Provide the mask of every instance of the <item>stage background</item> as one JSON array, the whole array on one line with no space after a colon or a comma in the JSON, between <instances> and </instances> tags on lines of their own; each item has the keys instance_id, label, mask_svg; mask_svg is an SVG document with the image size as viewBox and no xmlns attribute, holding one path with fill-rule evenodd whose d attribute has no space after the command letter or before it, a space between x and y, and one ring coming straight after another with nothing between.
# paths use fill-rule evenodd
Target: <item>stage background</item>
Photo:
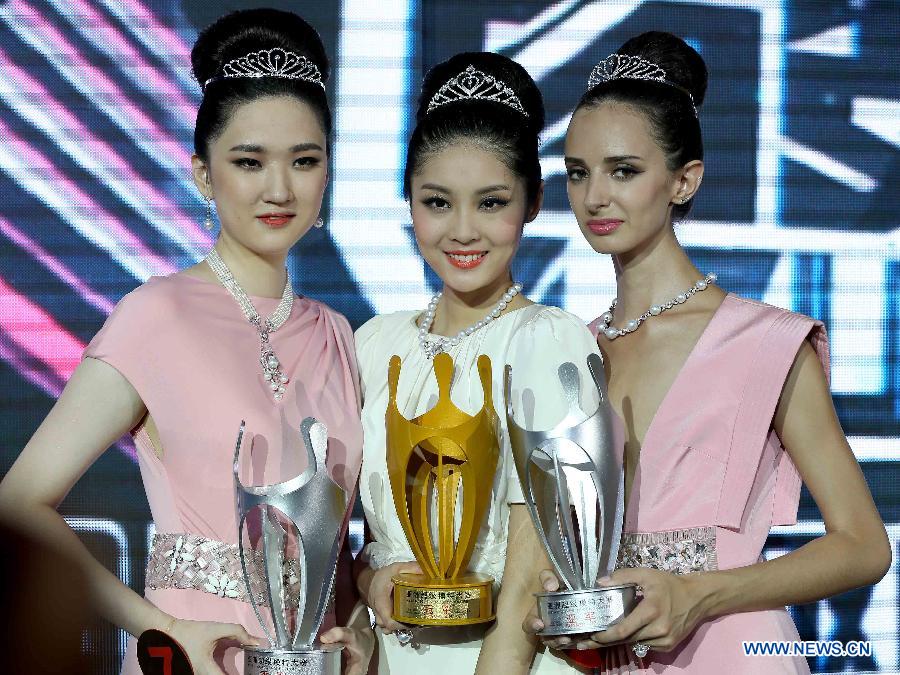
<instances>
[{"instance_id":1,"label":"stage background","mask_svg":"<svg viewBox=\"0 0 900 675\"><path fill-rule=\"evenodd\" d=\"M336 67L328 91L336 107L336 139L324 229L311 231L289 260L298 290L340 309L356 327L375 313L424 306L435 284L416 253L401 189L403 149L421 76L429 66L457 51L486 49L504 53L526 66L544 92L549 115L541 153L547 186L544 212L527 229L515 271L531 299L564 307L588 320L605 310L615 290L611 264L587 248L567 207L561 153L568 116L594 64L630 36L649 29L673 30L701 52L711 71L709 94L700 114L707 147L706 179L690 220L679 226L679 236L702 271L716 271L723 288L814 316L827 324L833 348L833 392L840 416L888 528L896 559L900 537L900 390L897 227L900 222L900 58L900 5L896 2L817 0L712 0L643 2L396 0L325 2L178 2L174 0L7 0L0 3L0 465L4 473L45 414L80 358L83 349L120 297L151 275L169 273L202 257L212 237L200 227L204 210L189 175L192 129L200 91L190 75L188 53L198 30L226 10L267 4L297 10L319 28ZM151 526L131 443L124 441L101 457L70 494L61 510L102 561L139 592ZM895 672L899 669L897 567L879 585L792 610L803 639L871 640L874 652L868 659L811 658L813 672ZM766 555L780 555L824 531L818 511L804 492L798 526L778 529L769 539ZM116 673L125 637L110 626L88 632L83 643L97 673ZM361 527L357 520L352 533L358 546Z\"/></svg>"}]
</instances>

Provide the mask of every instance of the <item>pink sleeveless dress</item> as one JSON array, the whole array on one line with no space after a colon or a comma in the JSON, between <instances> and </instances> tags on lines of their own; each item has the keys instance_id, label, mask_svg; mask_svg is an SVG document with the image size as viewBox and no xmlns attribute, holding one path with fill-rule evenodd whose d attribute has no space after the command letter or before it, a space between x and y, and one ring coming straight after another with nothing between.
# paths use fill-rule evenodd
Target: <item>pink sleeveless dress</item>
<instances>
[{"instance_id":1,"label":"pink sleeveless dress","mask_svg":"<svg viewBox=\"0 0 900 675\"><path fill-rule=\"evenodd\" d=\"M708 570L736 568L758 562L771 526L795 524L802 480L771 425L785 379L804 340L810 340L827 373L830 359L823 323L795 313L729 294L696 344L653 418L643 443L627 507L618 567L649 567L680 574ZM602 649L603 673L726 673L733 675L765 673L809 673L807 662L802 656L744 656L742 642L753 640L799 641L797 630L785 608L725 615L704 622L672 652L651 651L640 663L626 645ZM599 319L589 326L596 335Z\"/></svg>"},{"instance_id":2,"label":"pink sleeveless dress","mask_svg":"<svg viewBox=\"0 0 900 675\"><path fill-rule=\"evenodd\" d=\"M329 472L346 489L355 489L362 448L358 384L352 331L344 318L321 303L297 296L289 319L270 339L289 381L283 401L276 403L259 367L259 336L223 285L182 274L152 278L123 299L85 351L85 356L102 360L117 369L134 386L156 424L163 453L160 459L144 429L134 431L138 460L157 535L148 568L147 600L177 618L238 623L254 635L263 635L233 556L238 537L232 467L236 438L241 420L247 421L242 450L242 481L247 485L269 484L293 477L306 467L306 452L299 434L300 422L309 415L326 424L329 437ZM240 650L229 649L217 656L229 674L243 672ZM130 639L122 673L139 675L134 638ZM252 301L262 317L272 313L280 300L253 296Z\"/></svg>"}]
</instances>

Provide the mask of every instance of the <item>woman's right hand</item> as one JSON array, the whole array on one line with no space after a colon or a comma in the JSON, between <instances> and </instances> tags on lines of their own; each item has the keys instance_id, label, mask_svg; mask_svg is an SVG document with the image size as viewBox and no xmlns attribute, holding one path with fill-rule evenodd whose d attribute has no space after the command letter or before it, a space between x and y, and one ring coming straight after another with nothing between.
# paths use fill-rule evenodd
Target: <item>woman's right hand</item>
<instances>
[{"instance_id":1,"label":"woman's right hand","mask_svg":"<svg viewBox=\"0 0 900 675\"><path fill-rule=\"evenodd\" d=\"M400 573L422 574L421 567L415 562L397 562L374 571L365 599L375 614L376 625L380 627L384 633L390 633L407 628L404 624L399 623L392 618L393 608L393 601L392 597L393 589L392 577Z\"/></svg>"},{"instance_id":2,"label":"woman's right hand","mask_svg":"<svg viewBox=\"0 0 900 675\"><path fill-rule=\"evenodd\" d=\"M267 641L250 635L241 625L228 623L174 619L165 632L179 644L188 656L194 675L225 675L225 671L214 661L214 652L221 646L225 647L232 646L236 647L252 645L257 646L267 646Z\"/></svg>"}]
</instances>

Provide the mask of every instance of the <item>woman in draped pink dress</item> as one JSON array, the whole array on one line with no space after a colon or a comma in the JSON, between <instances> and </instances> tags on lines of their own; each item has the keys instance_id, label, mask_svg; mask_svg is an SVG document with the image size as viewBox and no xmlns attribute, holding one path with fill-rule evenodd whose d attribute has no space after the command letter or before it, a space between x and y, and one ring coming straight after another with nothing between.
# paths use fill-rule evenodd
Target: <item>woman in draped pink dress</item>
<instances>
[{"instance_id":1,"label":"woman in draped pink dress","mask_svg":"<svg viewBox=\"0 0 900 675\"><path fill-rule=\"evenodd\" d=\"M239 424L246 420L244 484L269 484L291 478L306 468L306 453L299 434L301 420L311 415L328 426L330 475L352 494L362 453L358 384L352 333L346 320L327 306L294 293L284 264L289 250L316 221L327 181L330 110L324 93L329 63L317 33L297 15L271 10L253 10L225 16L200 35L192 53L194 72L204 91L195 133L194 180L208 204L207 223L212 226L209 201L215 200L222 231L206 260L169 277L153 277L123 299L93 341L54 408L22 452L0 487L1 508L83 565L97 611L135 637L151 627L166 632L184 647L196 673L239 673L243 666L239 644L256 644L260 629L240 573L232 463ZM54 509L82 473L124 432L133 436L156 531L150 554L145 597L138 596L93 558ZM347 673L364 674L374 642L365 611L354 611L353 627L336 627L333 610L321 641L347 645ZM262 67L261 77L235 77L240 61L262 54L297 60L294 70ZM122 672L140 673L132 638Z\"/></svg>"},{"instance_id":2,"label":"woman in draped pink dress","mask_svg":"<svg viewBox=\"0 0 900 675\"><path fill-rule=\"evenodd\" d=\"M602 673L809 673L803 655L747 656L742 649L745 640L799 641L799 636L784 605L810 602L880 580L890 566L891 553L886 534L861 472L837 420L827 383L828 349L821 322L725 292L715 285L715 275L698 272L677 240L671 223L687 215L704 171L699 115L706 88L707 70L699 54L672 34L653 32L634 37L596 67L569 124L565 145L569 200L583 234L596 252L613 255L618 299L591 325L605 358L611 403L625 424L626 512L617 570L599 584L638 583L644 597L633 612L618 624L595 635L547 640L552 646L582 650L601 647L596 653L568 652L578 661L598 667ZM804 481L823 515L827 533L777 560L763 561L761 553L771 526L795 523L801 485ZM529 633L541 629L542 623L532 615L523 626ZM545 589L555 590L558 580L544 572Z\"/></svg>"}]
</instances>

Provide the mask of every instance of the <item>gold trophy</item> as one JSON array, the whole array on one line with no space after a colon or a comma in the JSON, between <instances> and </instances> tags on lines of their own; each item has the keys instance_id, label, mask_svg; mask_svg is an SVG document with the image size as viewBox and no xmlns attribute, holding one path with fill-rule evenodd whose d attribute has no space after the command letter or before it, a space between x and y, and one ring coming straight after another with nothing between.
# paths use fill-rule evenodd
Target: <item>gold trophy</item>
<instances>
[{"instance_id":1,"label":"gold trophy","mask_svg":"<svg viewBox=\"0 0 900 675\"><path fill-rule=\"evenodd\" d=\"M397 409L396 397L401 363L399 356L392 357L388 372L390 396L386 413L387 465L396 511L414 556L424 574L401 573L392 577L394 605L393 618L400 622L421 625L453 626L483 623L494 619L492 589L493 579L487 575L468 572L467 567L490 502L494 477L500 452L497 434L498 418L492 402L491 361L486 355L480 355L477 365L484 394L483 408L474 415L468 415L453 404L449 397L454 363L447 353L434 356L434 370L439 390L439 399L433 409L409 421Z\"/></svg>"}]
</instances>

